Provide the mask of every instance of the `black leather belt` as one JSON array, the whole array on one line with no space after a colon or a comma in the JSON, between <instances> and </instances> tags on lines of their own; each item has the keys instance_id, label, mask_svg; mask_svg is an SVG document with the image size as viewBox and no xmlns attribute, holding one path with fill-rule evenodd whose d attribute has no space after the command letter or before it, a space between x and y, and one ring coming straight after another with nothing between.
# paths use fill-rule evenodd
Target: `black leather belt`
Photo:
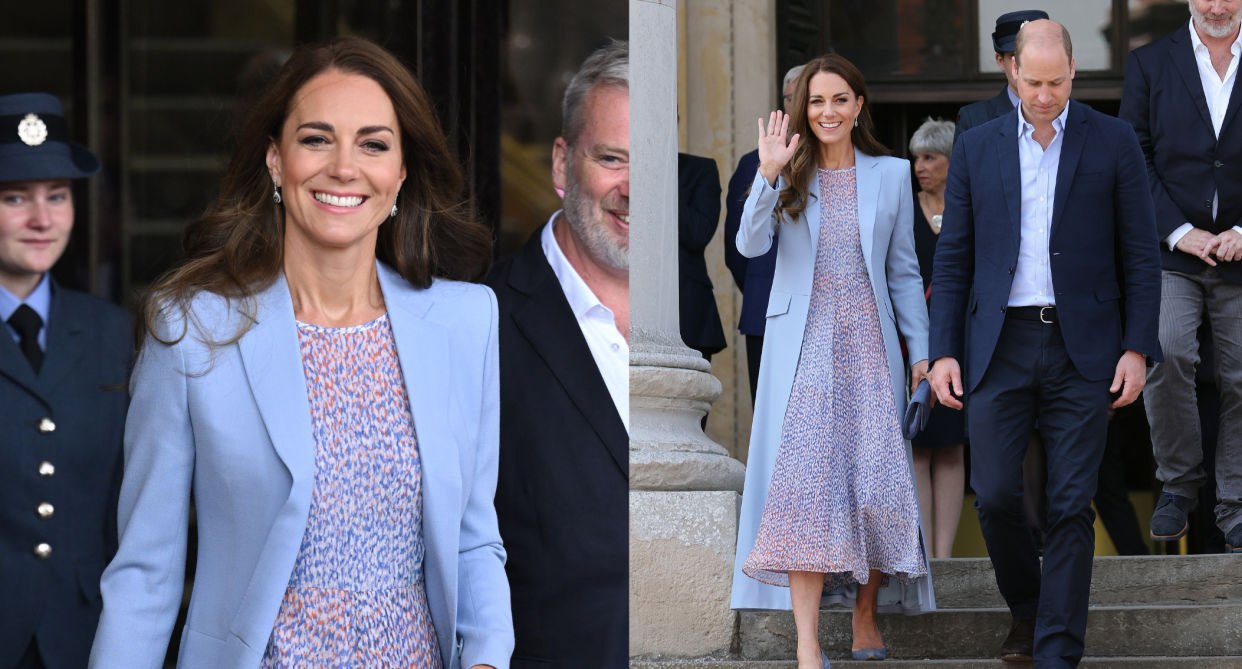
<instances>
[{"instance_id":1,"label":"black leather belt","mask_svg":"<svg viewBox=\"0 0 1242 669\"><path fill-rule=\"evenodd\" d=\"M1007 307L1006 313L1008 317L1023 320L1041 322L1047 324L1056 324L1058 321L1056 306L1030 306L1014 307Z\"/></svg>"}]
</instances>

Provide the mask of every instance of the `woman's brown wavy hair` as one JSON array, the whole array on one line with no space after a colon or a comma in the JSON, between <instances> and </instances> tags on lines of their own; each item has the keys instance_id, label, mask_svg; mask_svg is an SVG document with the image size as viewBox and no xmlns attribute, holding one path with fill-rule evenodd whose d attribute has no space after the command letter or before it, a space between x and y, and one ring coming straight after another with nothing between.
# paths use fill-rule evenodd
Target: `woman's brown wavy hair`
<instances>
[{"instance_id":1,"label":"woman's brown wavy hair","mask_svg":"<svg viewBox=\"0 0 1242 669\"><path fill-rule=\"evenodd\" d=\"M156 329L158 316L168 308L194 320L190 303L202 290L240 302L251 317L229 340L208 342L212 346L227 345L240 339L253 321L256 295L272 284L282 270L285 216L282 205L272 202L273 183L265 160L269 144L280 141L282 130L297 92L314 77L333 70L367 77L382 86L392 103L398 120L402 154L408 176L398 192L399 212L379 226L376 255L413 285L425 289L436 278L476 282L485 277L493 258L492 232L476 218L468 200L463 197L463 181L431 104L412 74L391 53L364 38L346 37L299 47L276 76L248 118L223 180L220 194L205 214L185 228L182 241L186 262L163 276L141 299L136 333L139 350L147 334L168 345L180 340L187 330L174 340L163 340Z\"/></svg>"},{"instance_id":2,"label":"woman's brown wavy hair","mask_svg":"<svg viewBox=\"0 0 1242 669\"><path fill-rule=\"evenodd\" d=\"M856 97L861 97L863 101L857 126L852 129L850 137L854 147L871 156L887 156L892 152L875 139L870 100L862 73L847 58L834 54L827 54L808 62L796 81L791 108L789 136L800 134L800 140L791 159L782 170L786 185L779 195L777 208L778 218L792 223L805 210L809 202L811 180L815 178L820 143L810 128L807 116L810 80L817 74L823 72L836 74L844 79Z\"/></svg>"}]
</instances>

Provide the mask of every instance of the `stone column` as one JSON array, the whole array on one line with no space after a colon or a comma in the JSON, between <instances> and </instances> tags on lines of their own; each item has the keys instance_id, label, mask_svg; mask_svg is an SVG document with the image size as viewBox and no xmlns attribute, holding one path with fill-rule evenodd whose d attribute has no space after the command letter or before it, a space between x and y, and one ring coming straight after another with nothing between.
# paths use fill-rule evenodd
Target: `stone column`
<instances>
[{"instance_id":1,"label":"stone column","mask_svg":"<svg viewBox=\"0 0 1242 669\"><path fill-rule=\"evenodd\" d=\"M722 389L706 361L681 341L678 322L677 157L676 99L677 27L676 0L629 0L630 17L631 305L631 373L630 512L631 516L630 657L700 657L730 651L736 618L728 604L744 466L702 433L701 420Z\"/></svg>"}]
</instances>

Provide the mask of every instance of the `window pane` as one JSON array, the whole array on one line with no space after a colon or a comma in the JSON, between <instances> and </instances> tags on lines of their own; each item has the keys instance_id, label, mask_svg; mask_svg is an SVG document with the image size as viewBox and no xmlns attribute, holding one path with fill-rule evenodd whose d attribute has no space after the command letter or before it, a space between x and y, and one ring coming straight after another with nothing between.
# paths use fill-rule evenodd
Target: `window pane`
<instances>
[{"instance_id":1,"label":"window pane","mask_svg":"<svg viewBox=\"0 0 1242 669\"><path fill-rule=\"evenodd\" d=\"M869 77L928 74L935 75L951 75L964 73L964 13L962 0L831 0L829 21L833 51L849 59Z\"/></svg>"},{"instance_id":2,"label":"window pane","mask_svg":"<svg viewBox=\"0 0 1242 669\"><path fill-rule=\"evenodd\" d=\"M1038 7L1048 13L1051 19L1064 25L1071 35L1076 71L1095 71L1112 69L1112 59L1109 39L1111 34L1112 0L1041 0ZM996 18L1008 12L1030 9L1031 3L1027 0L979 0L979 62L980 72L987 73L997 72L992 39Z\"/></svg>"},{"instance_id":3,"label":"window pane","mask_svg":"<svg viewBox=\"0 0 1242 669\"><path fill-rule=\"evenodd\" d=\"M1185 24L1189 18L1188 3L1184 0L1129 0L1129 49L1134 49L1162 38Z\"/></svg>"}]
</instances>

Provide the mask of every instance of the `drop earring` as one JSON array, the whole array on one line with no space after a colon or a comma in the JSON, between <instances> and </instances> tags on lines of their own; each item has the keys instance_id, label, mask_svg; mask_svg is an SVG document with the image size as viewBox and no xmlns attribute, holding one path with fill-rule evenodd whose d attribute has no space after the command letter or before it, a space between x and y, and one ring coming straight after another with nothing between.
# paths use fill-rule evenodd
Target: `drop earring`
<instances>
[{"instance_id":1,"label":"drop earring","mask_svg":"<svg viewBox=\"0 0 1242 669\"><path fill-rule=\"evenodd\" d=\"M389 216L395 218L397 214L398 210L397 205L394 203Z\"/></svg>"},{"instance_id":2,"label":"drop earring","mask_svg":"<svg viewBox=\"0 0 1242 669\"><path fill-rule=\"evenodd\" d=\"M858 122L858 118L856 117L854 122L854 126L857 127L858 127L859 123Z\"/></svg>"},{"instance_id":3,"label":"drop earring","mask_svg":"<svg viewBox=\"0 0 1242 669\"><path fill-rule=\"evenodd\" d=\"M274 182L272 199L275 204L281 204L282 200L281 195L279 191L279 185Z\"/></svg>"}]
</instances>

